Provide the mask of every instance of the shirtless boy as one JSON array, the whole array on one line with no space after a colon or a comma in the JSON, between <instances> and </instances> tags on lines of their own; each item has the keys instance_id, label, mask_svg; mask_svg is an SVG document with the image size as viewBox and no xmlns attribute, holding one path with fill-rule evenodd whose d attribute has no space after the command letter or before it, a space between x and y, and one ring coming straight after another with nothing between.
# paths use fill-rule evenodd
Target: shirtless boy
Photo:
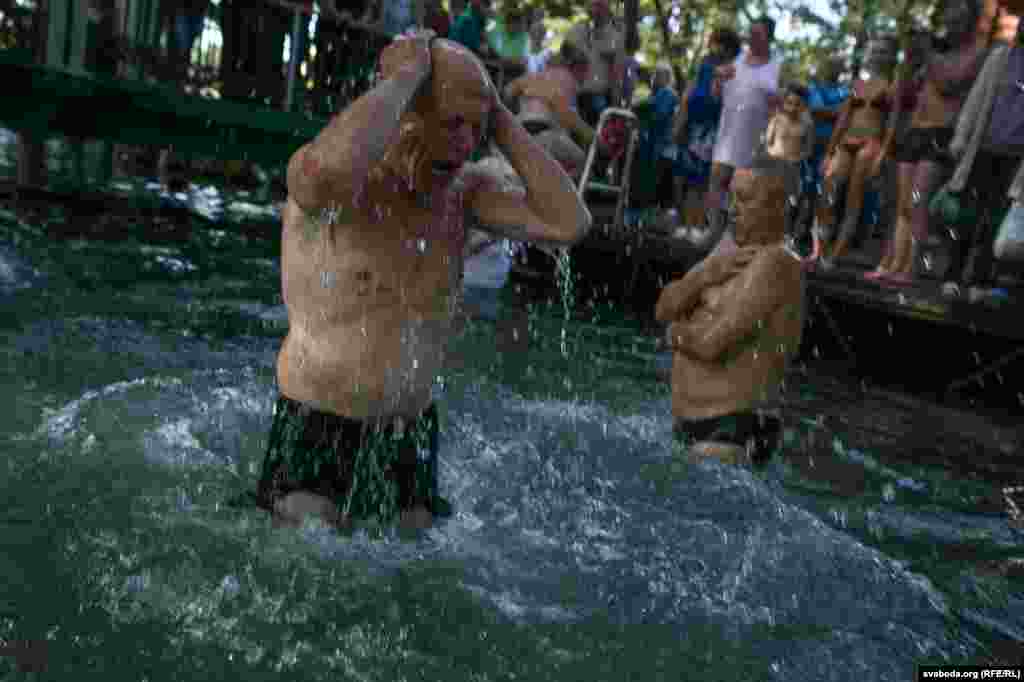
<instances>
[{"instance_id":1,"label":"shirtless boy","mask_svg":"<svg viewBox=\"0 0 1024 682\"><path fill-rule=\"evenodd\" d=\"M567 175L533 140L500 101L482 63L467 50L454 43L422 34L396 40L381 53L381 82L335 118L316 139L295 152L288 166L288 201L283 212L282 287L291 326L277 359L278 398L257 497L281 522L299 523L309 514L340 526L356 519L401 520L404 526L425 527L446 507L437 490L438 415L431 403L431 388L445 358L445 344L451 335L465 238L463 220L467 211L490 230L515 239L570 244L584 237L592 221ZM523 181L525 191L511 191L467 161L491 122L497 142Z\"/></svg>"},{"instance_id":2,"label":"shirtless boy","mask_svg":"<svg viewBox=\"0 0 1024 682\"><path fill-rule=\"evenodd\" d=\"M715 456L731 462L739 461L753 444L755 460L768 457L778 440L779 420L758 415L757 406L774 395L781 381L790 358L797 352L801 340L803 316L803 278L800 259L783 247L786 169L779 161L761 157L752 168L737 170L732 183L736 210L735 239L737 248L717 251L663 291L656 308L656 319L669 323L668 340L674 351L672 379L672 406L676 437L691 444L690 452L699 456Z\"/></svg>"},{"instance_id":3,"label":"shirtless boy","mask_svg":"<svg viewBox=\"0 0 1024 682\"><path fill-rule=\"evenodd\" d=\"M795 198L802 194L801 165L813 155L815 140L815 124L808 108L806 88L791 84L784 90L782 106L770 119L765 135L765 151L768 156L783 162L786 168L787 192L788 197ZM787 201L787 206L793 207L792 214L798 204L794 201Z\"/></svg>"}]
</instances>

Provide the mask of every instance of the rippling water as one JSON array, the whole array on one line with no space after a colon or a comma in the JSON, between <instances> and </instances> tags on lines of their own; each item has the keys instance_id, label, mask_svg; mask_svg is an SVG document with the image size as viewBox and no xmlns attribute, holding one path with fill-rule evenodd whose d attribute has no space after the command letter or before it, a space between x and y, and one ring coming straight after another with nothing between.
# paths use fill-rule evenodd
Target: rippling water
<instances>
[{"instance_id":1,"label":"rippling water","mask_svg":"<svg viewBox=\"0 0 1024 682\"><path fill-rule=\"evenodd\" d=\"M907 680L918 662L1019 661L1024 643L1024 533L1010 522L1002 490L1020 480L1019 432L986 419L847 384L802 367L793 370L784 397L787 447L766 468L751 470L690 460L671 443L668 387L657 379L658 355L641 325L606 310L600 322L565 321L560 303L530 308L530 349L507 357L495 352L495 325L472 321L456 344L460 360L436 387L442 418L441 488L456 506L456 516L414 539L364 530L346 538L312 523L299 531L274 528L262 512L226 508L224 500L255 485L275 396L273 361L287 322L278 294L279 270L274 243L253 237L250 222L274 219L273 209L196 190L177 200L205 199L211 218L242 204L238 219L193 226L186 241L62 239L51 236L77 219L52 206L46 214L0 211L0 302L9 313L0 323L0 390L14 398L0 417L0 439L4 451L0 612L0 636L9 641L47 639L50 675L72 678L88 670L134 679L232 679L282 672L293 679L430 680ZM0 674L16 675L14 660L0 660Z\"/></svg>"}]
</instances>

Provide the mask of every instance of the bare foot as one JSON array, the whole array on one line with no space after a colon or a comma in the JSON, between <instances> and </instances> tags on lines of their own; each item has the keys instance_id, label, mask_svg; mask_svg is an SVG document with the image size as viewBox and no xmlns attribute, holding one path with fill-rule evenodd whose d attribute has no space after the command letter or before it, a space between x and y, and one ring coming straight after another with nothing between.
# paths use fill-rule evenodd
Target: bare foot
<instances>
[{"instance_id":1,"label":"bare foot","mask_svg":"<svg viewBox=\"0 0 1024 682\"><path fill-rule=\"evenodd\" d=\"M420 530L430 528L433 524L433 516L423 505L417 505L410 509L402 511L399 523L400 527L406 530Z\"/></svg>"},{"instance_id":2,"label":"bare foot","mask_svg":"<svg viewBox=\"0 0 1024 682\"><path fill-rule=\"evenodd\" d=\"M308 516L315 516L319 518L325 523L334 527L343 527L347 525L347 519L338 509L336 503L329 498L304 491L297 491L288 494L276 502L274 506L274 520L276 526L296 527L301 526Z\"/></svg>"},{"instance_id":3,"label":"bare foot","mask_svg":"<svg viewBox=\"0 0 1024 682\"><path fill-rule=\"evenodd\" d=\"M745 461L746 457L746 449L741 446L729 443L710 441L699 441L691 446L689 450L691 455L702 458L709 457L713 457L725 463L736 465Z\"/></svg>"}]
</instances>

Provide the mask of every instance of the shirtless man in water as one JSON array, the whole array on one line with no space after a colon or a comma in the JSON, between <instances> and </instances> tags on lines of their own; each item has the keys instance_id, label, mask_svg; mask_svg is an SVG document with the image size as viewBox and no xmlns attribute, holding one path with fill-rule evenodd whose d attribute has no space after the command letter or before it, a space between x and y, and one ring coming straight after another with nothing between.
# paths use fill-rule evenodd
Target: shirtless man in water
<instances>
[{"instance_id":1,"label":"shirtless man in water","mask_svg":"<svg viewBox=\"0 0 1024 682\"><path fill-rule=\"evenodd\" d=\"M481 61L457 44L422 34L396 40L381 53L381 82L335 118L315 140L299 149L290 160L287 176L289 196L283 213L282 286L291 326L277 359L278 398L257 496L259 504L285 523L298 523L311 514L339 527L359 518L389 522L400 516L403 526L424 527L449 510L437 491L438 414L431 403L431 389L445 359L445 345L452 333L465 236L463 221L467 211L489 230L514 239L569 245L582 238L591 226L590 214L576 196L571 180L535 142L500 101ZM468 160L491 122L499 146L523 180L525 191L510 191Z\"/></svg>"},{"instance_id":2,"label":"shirtless man in water","mask_svg":"<svg viewBox=\"0 0 1024 682\"><path fill-rule=\"evenodd\" d=\"M787 172L785 162L766 157L756 160L753 168L737 170L732 183L736 206L735 246L719 249L662 292L656 308L656 319L669 323L668 341L674 352L672 379L672 406L676 437L691 445L691 453L736 462L753 446L755 459L768 457L778 440L779 422L755 412L760 403L774 396L790 359L797 352L801 340L804 302L801 260L783 247Z\"/></svg>"}]
</instances>

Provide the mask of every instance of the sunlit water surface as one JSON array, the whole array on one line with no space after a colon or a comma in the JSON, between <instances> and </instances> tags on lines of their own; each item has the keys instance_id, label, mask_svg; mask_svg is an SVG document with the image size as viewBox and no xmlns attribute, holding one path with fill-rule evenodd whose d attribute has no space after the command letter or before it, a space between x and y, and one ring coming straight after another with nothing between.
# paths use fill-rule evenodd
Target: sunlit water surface
<instances>
[{"instance_id":1,"label":"sunlit water surface","mask_svg":"<svg viewBox=\"0 0 1024 682\"><path fill-rule=\"evenodd\" d=\"M604 307L582 305L567 324L560 301L530 308L530 347L522 353L497 353L495 324L472 321L456 344L458 362L436 385L442 417L441 488L457 509L453 517L414 539L366 528L347 538L312 524L298 531L274 528L263 512L227 508L226 499L255 485L276 394L273 364L287 321L279 296L279 265L273 241L254 238L247 221L274 220L273 207L196 188L180 199L221 220L234 204L236 219L194 225L185 240L149 244L142 228L134 240L60 239L52 236L75 220L60 205L26 214L0 210L1 391L11 398L0 415L0 486L6 503L0 515L0 636L7 640L48 639L49 675L71 678L89 670L137 680L244 679L264 673L305 680L908 680L916 663L1019 659L1024 642L1024 535L1010 522L1000 493L1014 478L1015 435L979 417L949 416L904 397L871 394L812 372L795 370L785 391L786 447L767 467L753 470L691 460L671 442L668 387L657 379L654 342L639 324ZM14 660L0 659L0 673L16 676Z\"/></svg>"}]
</instances>

